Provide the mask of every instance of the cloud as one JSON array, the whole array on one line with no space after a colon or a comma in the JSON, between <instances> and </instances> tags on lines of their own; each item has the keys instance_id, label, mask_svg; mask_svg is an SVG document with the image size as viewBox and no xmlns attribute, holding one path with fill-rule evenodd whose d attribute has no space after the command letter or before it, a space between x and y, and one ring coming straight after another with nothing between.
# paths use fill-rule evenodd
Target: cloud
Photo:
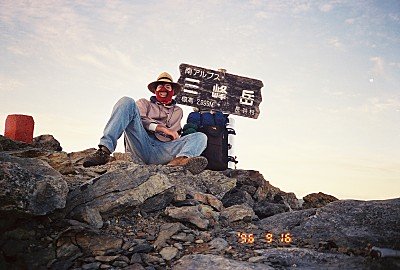
<instances>
[{"instance_id":1,"label":"cloud","mask_svg":"<svg viewBox=\"0 0 400 270\"><path fill-rule=\"evenodd\" d=\"M355 23L356 19L354 18L349 18L345 20L345 23L349 25L351 25Z\"/></svg>"},{"instance_id":2,"label":"cloud","mask_svg":"<svg viewBox=\"0 0 400 270\"><path fill-rule=\"evenodd\" d=\"M327 40L328 44L336 49L340 50L344 50L345 48L343 44L339 39L338 37L333 37Z\"/></svg>"},{"instance_id":3,"label":"cloud","mask_svg":"<svg viewBox=\"0 0 400 270\"><path fill-rule=\"evenodd\" d=\"M311 3L307 1L296 1L292 3L292 10L295 14L299 13L303 13L309 11L311 8Z\"/></svg>"},{"instance_id":4,"label":"cloud","mask_svg":"<svg viewBox=\"0 0 400 270\"><path fill-rule=\"evenodd\" d=\"M384 112L389 111L393 111L400 112L400 99L398 98L392 97L394 98L388 98L384 99L379 97L372 97L374 98L369 98L366 102L361 108L362 111L368 113L375 114Z\"/></svg>"},{"instance_id":5,"label":"cloud","mask_svg":"<svg viewBox=\"0 0 400 270\"><path fill-rule=\"evenodd\" d=\"M255 18L262 19L267 19L268 17L268 13L264 11L259 11L261 12L257 12L255 16L257 17Z\"/></svg>"},{"instance_id":6,"label":"cloud","mask_svg":"<svg viewBox=\"0 0 400 270\"><path fill-rule=\"evenodd\" d=\"M327 12L331 11L333 8L332 4L328 3L327 3L325 4L324 4L318 8L321 10L321 11L326 13Z\"/></svg>"},{"instance_id":7,"label":"cloud","mask_svg":"<svg viewBox=\"0 0 400 270\"><path fill-rule=\"evenodd\" d=\"M381 76L385 76L385 69L384 67L385 63L382 57L374 56L376 57L371 57L370 60L373 64L373 66L371 70L371 73L376 77Z\"/></svg>"},{"instance_id":8,"label":"cloud","mask_svg":"<svg viewBox=\"0 0 400 270\"><path fill-rule=\"evenodd\" d=\"M21 82L13 78L5 76L0 74L0 93L11 92L23 86L24 84Z\"/></svg>"}]
</instances>

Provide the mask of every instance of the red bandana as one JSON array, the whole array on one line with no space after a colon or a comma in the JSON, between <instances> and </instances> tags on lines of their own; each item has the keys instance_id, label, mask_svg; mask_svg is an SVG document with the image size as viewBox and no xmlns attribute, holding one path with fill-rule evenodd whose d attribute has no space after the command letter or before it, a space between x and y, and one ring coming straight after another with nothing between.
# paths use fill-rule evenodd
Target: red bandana
<instances>
[{"instance_id":1,"label":"red bandana","mask_svg":"<svg viewBox=\"0 0 400 270\"><path fill-rule=\"evenodd\" d=\"M171 103L173 95L174 95L174 90L169 91L163 86L162 85L161 89L155 91L157 101L158 101L164 104L168 104ZM162 92L166 92L167 94L167 96L163 97L160 96L161 91Z\"/></svg>"}]
</instances>

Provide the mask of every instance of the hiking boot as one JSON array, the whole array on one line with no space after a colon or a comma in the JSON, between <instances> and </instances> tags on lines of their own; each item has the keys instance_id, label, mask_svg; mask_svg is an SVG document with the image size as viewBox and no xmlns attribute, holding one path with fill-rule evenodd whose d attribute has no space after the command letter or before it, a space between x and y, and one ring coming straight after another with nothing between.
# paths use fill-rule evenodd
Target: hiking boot
<instances>
[{"instance_id":1,"label":"hiking boot","mask_svg":"<svg viewBox=\"0 0 400 270\"><path fill-rule=\"evenodd\" d=\"M206 167L208 163L207 159L203 156L193 157L179 156L181 157L177 157L171 161L166 165L171 166L181 166L185 169L190 171L193 174L198 174L202 172Z\"/></svg>"},{"instance_id":2,"label":"hiking boot","mask_svg":"<svg viewBox=\"0 0 400 270\"><path fill-rule=\"evenodd\" d=\"M107 163L110 159L110 155L107 151L100 148L95 153L88 156L83 160L83 167L90 167L94 166L103 165Z\"/></svg>"}]
</instances>

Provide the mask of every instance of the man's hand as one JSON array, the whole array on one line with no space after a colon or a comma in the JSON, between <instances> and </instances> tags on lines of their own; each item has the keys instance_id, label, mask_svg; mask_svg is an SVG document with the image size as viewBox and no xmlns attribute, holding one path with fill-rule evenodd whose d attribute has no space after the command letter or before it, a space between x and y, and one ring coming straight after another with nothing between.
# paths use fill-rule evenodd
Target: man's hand
<instances>
[{"instance_id":1,"label":"man's hand","mask_svg":"<svg viewBox=\"0 0 400 270\"><path fill-rule=\"evenodd\" d=\"M157 124L156 131L162 132L171 137L172 140L177 140L175 139L179 138L179 134L175 131L169 129L165 127L158 125Z\"/></svg>"}]
</instances>

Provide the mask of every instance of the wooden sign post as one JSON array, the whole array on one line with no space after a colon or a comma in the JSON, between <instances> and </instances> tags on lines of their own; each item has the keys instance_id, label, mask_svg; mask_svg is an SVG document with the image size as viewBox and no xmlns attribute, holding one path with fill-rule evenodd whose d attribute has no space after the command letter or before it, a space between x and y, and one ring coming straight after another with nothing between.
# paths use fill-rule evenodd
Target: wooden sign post
<instances>
[{"instance_id":1,"label":"wooden sign post","mask_svg":"<svg viewBox=\"0 0 400 270\"><path fill-rule=\"evenodd\" d=\"M220 111L227 114L232 114L256 119L260 113L259 104L262 102L261 89L263 85L262 81L245 77L230 74L221 69L217 71L185 64L179 65L180 75L178 82L182 87L182 91L176 97L177 103L194 107L202 111L209 110Z\"/></svg>"}]
</instances>

